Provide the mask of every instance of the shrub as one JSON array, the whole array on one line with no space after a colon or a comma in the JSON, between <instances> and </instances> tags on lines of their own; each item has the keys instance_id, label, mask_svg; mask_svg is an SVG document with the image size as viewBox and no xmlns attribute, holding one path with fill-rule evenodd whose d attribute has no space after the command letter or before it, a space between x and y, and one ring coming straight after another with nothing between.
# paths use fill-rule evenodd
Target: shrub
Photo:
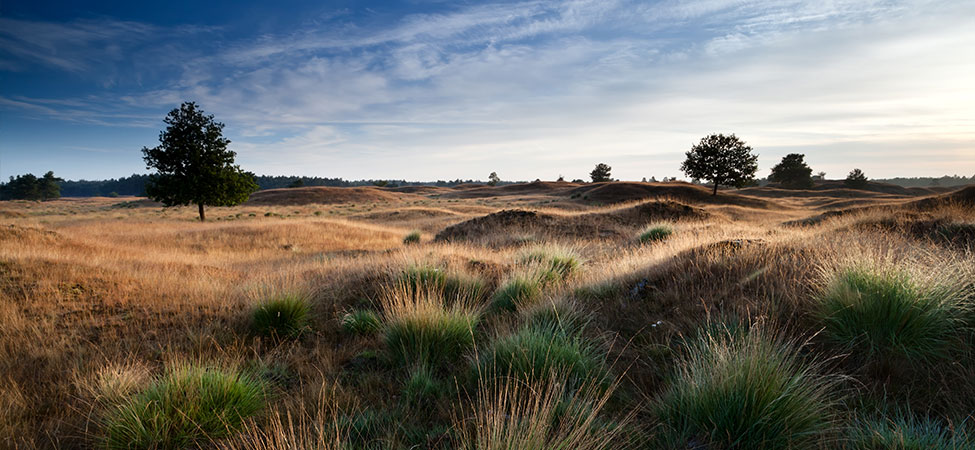
<instances>
[{"instance_id":1,"label":"shrub","mask_svg":"<svg viewBox=\"0 0 975 450\"><path fill-rule=\"evenodd\" d=\"M638 240L642 243L647 243L661 241L668 238L674 231L672 226L668 224L656 224L648 226L640 235Z\"/></svg>"},{"instance_id":2,"label":"shrub","mask_svg":"<svg viewBox=\"0 0 975 450\"><path fill-rule=\"evenodd\" d=\"M582 263L578 254L573 250L567 247L552 245L535 246L521 252L518 258L520 263L536 266L542 271L550 272L549 281L560 281L566 279L578 270Z\"/></svg>"},{"instance_id":3,"label":"shrub","mask_svg":"<svg viewBox=\"0 0 975 450\"><path fill-rule=\"evenodd\" d=\"M395 288L388 291L381 300L385 320L384 339L392 360L403 365L428 363L436 365L460 358L474 343L474 328L479 318L477 312L461 301L447 307L441 294L433 290L423 290L411 292L403 288Z\"/></svg>"},{"instance_id":4,"label":"shrub","mask_svg":"<svg viewBox=\"0 0 975 450\"><path fill-rule=\"evenodd\" d=\"M575 388L587 383L603 385L608 382L609 371L598 347L594 345L577 333L566 334L555 328L546 326L528 326L522 328L513 334L496 339L487 351L481 353L476 363L478 372L482 374L508 376L524 380L545 380L557 373L563 375L568 386Z\"/></svg>"},{"instance_id":5,"label":"shrub","mask_svg":"<svg viewBox=\"0 0 975 450\"><path fill-rule=\"evenodd\" d=\"M817 314L824 327L823 336L828 342L846 347L870 361L881 362L897 357L916 362L936 360L946 356L964 314L956 296L948 289L924 287L915 282L904 272L853 267L836 273L820 295Z\"/></svg>"},{"instance_id":6,"label":"shrub","mask_svg":"<svg viewBox=\"0 0 975 450\"><path fill-rule=\"evenodd\" d=\"M953 431L939 422L926 418L920 419L910 416L901 415L894 418L857 419L849 431L847 450L869 450L880 449L903 450L944 450L971 449L975 448L975 442L970 439L963 428Z\"/></svg>"},{"instance_id":7,"label":"shrub","mask_svg":"<svg viewBox=\"0 0 975 450\"><path fill-rule=\"evenodd\" d=\"M420 243L421 239L421 235L420 231L415 230L407 234L404 238L403 243L408 245L411 244L416 244Z\"/></svg>"},{"instance_id":8,"label":"shrub","mask_svg":"<svg viewBox=\"0 0 975 450\"><path fill-rule=\"evenodd\" d=\"M534 271L521 273L510 276L498 289L495 293L492 299L492 307L497 310L513 311L519 308L527 306L537 301L542 295L545 277L544 273Z\"/></svg>"},{"instance_id":9,"label":"shrub","mask_svg":"<svg viewBox=\"0 0 975 450\"><path fill-rule=\"evenodd\" d=\"M264 386L261 382L242 374L217 369L194 366L185 366L173 370L109 414L104 422L105 435L104 446L110 449L175 449L199 446L215 438L223 437L240 427L244 419L258 412L265 405Z\"/></svg>"},{"instance_id":10,"label":"shrub","mask_svg":"<svg viewBox=\"0 0 975 450\"><path fill-rule=\"evenodd\" d=\"M284 295L266 301L257 308L253 314L252 326L256 334L277 338L295 338L309 329L310 306L304 297L297 295Z\"/></svg>"},{"instance_id":11,"label":"shrub","mask_svg":"<svg viewBox=\"0 0 975 450\"><path fill-rule=\"evenodd\" d=\"M707 332L689 346L685 355L679 361L672 384L659 400L656 408L663 426L662 438L674 447L702 446L706 448L749 449L810 448L816 446L823 433L831 428L831 402L827 396L834 383L829 379L815 374L812 369L801 364L792 345L768 337L761 331L754 329L745 333Z\"/></svg>"},{"instance_id":12,"label":"shrub","mask_svg":"<svg viewBox=\"0 0 975 450\"><path fill-rule=\"evenodd\" d=\"M373 310L360 309L345 313L342 319L342 325L344 330L352 334L371 334L377 332L382 326L379 316Z\"/></svg>"}]
</instances>

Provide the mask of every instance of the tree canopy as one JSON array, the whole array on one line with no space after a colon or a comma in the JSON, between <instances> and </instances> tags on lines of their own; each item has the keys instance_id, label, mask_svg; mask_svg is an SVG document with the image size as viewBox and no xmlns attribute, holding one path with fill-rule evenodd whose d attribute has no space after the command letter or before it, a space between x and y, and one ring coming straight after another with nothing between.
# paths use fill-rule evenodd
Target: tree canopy
<instances>
[{"instance_id":1,"label":"tree canopy","mask_svg":"<svg viewBox=\"0 0 975 450\"><path fill-rule=\"evenodd\" d=\"M601 182L612 181L611 176L611 168L608 164L600 163L595 166L595 167L590 174L592 182Z\"/></svg>"},{"instance_id":2,"label":"tree canopy","mask_svg":"<svg viewBox=\"0 0 975 450\"><path fill-rule=\"evenodd\" d=\"M726 136L722 134L712 134L703 138L686 153L686 159L681 166L681 170L691 178L709 180L714 186L713 195L717 194L718 185L726 185L738 187L743 187L753 180L758 167L757 162L758 156L751 153L753 149L733 134Z\"/></svg>"},{"instance_id":3,"label":"tree canopy","mask_svg":"<svg viewBox=\"0 0 975 450\"><path fill-rule=\"evenodd\" d=\"M204 206L233 206L246 201L251 193L259 189L252 173L242 171L234 162L236 153L228 149L230 141L222 136L224 124L215 121L213 115L207 115L193 102L185 102L178 108L172 110L163 121L168 127L159 134L160 145L153 148L143 148L144 160L148 169L156 169L158 173L151 175L146 187L146 192L149 197L168 206L196 204L199 209L200 220L205 221Z\"/></svg>"},{"instance_id":4,"label":"tree canopy","mask_svg":"<svg viewBox=\"0 0 975 450\"><path fill-rule=\"evenodd\" d=\"M25 174L15 177L11 176L8 183L0 184L0 199L6 200L11 199L36 200L49 200L56 199L61 197L61 189L60 184L64 180L55 176L53 171L48 171L43 177L39 178L32 174Z\"/></svg>"},{"instance_id":5,"label":"tree canopy","mask_svg":"<svg viewBox=\"0 0 975 450\"><path fill-rule=\"evenodd\" d=\"M862 188L866 186L868 180L864 173L858 168L854 168L848 175L844 181L844 184L848 187L858 189Z\"/></svg>"},{"instance_id":6,"label":"tree canopy","mask_svg":"<svg viewBox=\"0 0 975 450\"><path fill-rule=\"evenodd\" d=\"M808 188L813 185L812 170L804 161L804 154L793 153L785 156L780 163L773 167L768 181L780 183L783 187L793 189L799 189Z\"/></svg>"}]
</instances>

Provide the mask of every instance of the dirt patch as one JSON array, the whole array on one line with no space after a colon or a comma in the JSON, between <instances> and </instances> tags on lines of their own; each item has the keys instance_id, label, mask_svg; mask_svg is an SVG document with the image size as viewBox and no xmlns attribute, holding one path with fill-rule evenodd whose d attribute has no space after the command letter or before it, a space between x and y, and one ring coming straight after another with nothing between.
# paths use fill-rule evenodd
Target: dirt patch
<instances>
[{"instance_id":1,"label":"dirt patch","mask_svg":"<svg viewBox=\"0 0 975 450\"><path fill-rule=\"evenodd\" d=\"M305 187L299 188L272 189L255 192L245 204L249 206L302 205L313 204L365 203L374 202L390 202L423 198L413 194L402 193L374 187Z\"/></svg>"}]
</instances>

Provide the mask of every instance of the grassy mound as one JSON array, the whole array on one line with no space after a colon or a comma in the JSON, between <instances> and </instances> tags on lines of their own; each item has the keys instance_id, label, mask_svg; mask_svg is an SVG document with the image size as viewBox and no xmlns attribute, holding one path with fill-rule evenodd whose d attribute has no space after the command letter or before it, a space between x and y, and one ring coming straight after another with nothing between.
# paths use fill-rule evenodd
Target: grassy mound
<instances>
[{"instance_id":1,"label":"grassy mound","mask_svg":"<svg viewBox=\"0 0 975 450\"><path fill-rule=\"evenodd\" d=\"M265 405L264 385L256 379L240 374L217 369L194 366L187 366L173 370L109 414L104 425L105 432L104 447L110 449L177 449L203 445L212 439L222 437L239 428L244 419L257 413Z\"/></svg>"},{"instance_id":2,"label":"grassy mound","mask_svg":"<svg viewBox=\"0 0 975 450\"><path fill-rule=\"evenodd\" d=\"M892 270L882 270L853 267L836 273L829 284L820 295L817 314L824 327L823 338L836 345L846 347L871 362L894 362L890 358L904 359L914 362L932 361L946 357L960 326L964 312L957 295L949 289L925 287L915 282L905 273Z\"/></svg>"},{"instance_id":3,"label":"grassy mound","mask_svg":"<svg viewBox=\"0 0 975 450\"><path fill-rule=\"evenodd\" d=\"M772 449L789 448L816 448L822 435L832 427L831 414L832 403L828 395L832 385L831 381L814 373L812 369L800 363L792 346L767 337L760 331L752 330L745 333L707 332L690 346L686 355L680 360L671 386L659 400L657 411L662 422L663 439L675 448Z\"/></svg>"},{"instance_id":4,"label":"grassy mound","mask_svg":"<svg viewBox=\"0 0 975 450\"><path fill-rule=\"evenodd\" d=\"M310 307L306 299L297 295L284 295L264 302L253 312L252 323L253 331L257 334L274 338L296 338L309 329Z\"/></svg>"}]
</instances>

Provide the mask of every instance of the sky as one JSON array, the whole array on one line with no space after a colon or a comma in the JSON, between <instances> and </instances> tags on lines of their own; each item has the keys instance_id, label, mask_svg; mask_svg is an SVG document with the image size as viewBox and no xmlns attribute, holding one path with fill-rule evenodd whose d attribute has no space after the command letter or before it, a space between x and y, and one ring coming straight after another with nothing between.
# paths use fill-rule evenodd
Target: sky
<instances>
[{"instance_id":1,"label":"sky","mask_svg":"<svg viewBox=\"0 0 975 450\"><path fill-rule=\"evenodd\" d=\"M813 170L841 179L855 166L871 177L975 175L975 1L880 0L520 1L228 1L5 1L0 4L0 176L51 171L66 179L105 179L147 172L140 149L157 145L166 112L192 100L222 123L241 168L258 174L339 177L350 179L486 179L491 171L508 180L586 178L596 163L610 164L614 179L677 176L686 150L708 133L735 133L759 153L760 178L787 153L803 153Z\"/></svg>"}]
</instances>

